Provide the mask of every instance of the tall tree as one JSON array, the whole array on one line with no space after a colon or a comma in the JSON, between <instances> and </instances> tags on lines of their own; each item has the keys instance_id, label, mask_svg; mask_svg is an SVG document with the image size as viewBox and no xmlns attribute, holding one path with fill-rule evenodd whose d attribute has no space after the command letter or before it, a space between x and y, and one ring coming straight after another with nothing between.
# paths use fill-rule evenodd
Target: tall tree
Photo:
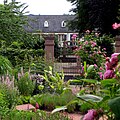
<instances>
[{"instance_id":1,"label":"tall tree","mask_svg":"<svg viewBox=\"0 0 120 120\"><path fill-rule=\"evenodd\" d=\"M79 31L79 32L83 32L83 31L88 29L93 30L96 28L97 28L103 33L111 33L112 31L112 24L117 21L118 10L120 2L120 0L113 0L115 1L111 0L66 0L69 1L74 5L75 5L75 8L71 10L74 12L75 12L76 17L70 24L71 28L72 28ZM74 20L76 25L74 27L74 24L73 26Z\"/></svg>"},{"instance_id":2,"label":"tall tree","mask_svg":"<svg viewBox=\"0 0 120 120\"><path fill-rule=\"evenodd\" d=\"M24 47L30 48L35 46L33 45L37 43L39 39L34 39L36 38L32 36L32 34L26 32L28 31L25 31L24 27L27 23L28 25L28 19L26 15L25 17L25 10L28 6L25 3L15 2L15 0L13 0L9 3L6 1L5 1L3 6L1 3L0 8L0 40L4 41L8 47L10 45L15 41L19 43L23 43Z\"/></svg>"}]
</instances>

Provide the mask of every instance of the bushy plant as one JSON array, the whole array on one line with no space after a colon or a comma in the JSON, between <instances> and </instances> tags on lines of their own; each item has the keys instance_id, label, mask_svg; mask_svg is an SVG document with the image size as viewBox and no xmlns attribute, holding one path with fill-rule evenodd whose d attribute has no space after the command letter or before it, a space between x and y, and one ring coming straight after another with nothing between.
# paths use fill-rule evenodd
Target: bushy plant
<instances>
[{"instance_id":1,"label":"bushy plant","mask_svg":"<svg viewBox=\"0 0 120 120\"><path fill-rule=\"evenodd\" d=\"M32 95L33 92L35 87L35 81L32 81L30 78L30 76L28 72L26 72L18 81L17 83L18 89L21 95L23 95L27 96Z\"/></svg>"},{"instance_id":2,"label":"bushy plant","mask_svg":"<svg viewBox=\"0 0 120 120\"><path fill-rule=\"evenodd\" d=\"M49 70L44 70L44 75L42 75L42 77L45 81L45 83L44 87L45 85L44 89L47 90L47 91L53 93L51 92L56 93L57 93L61 94L63 91L65 87L66 89L66 84L64 82L64 76L63 72L61 73L59 73L55 72L51 66L49 66Z\"/></svg>"},{"instance_id":3,"label":"bushy plant","mask_svg":"<svg viewBox=\"0 0 120 120\"><path fill-rule=\"evenodd\" d=\"M9 112L9 114L7 114L3 120L32 120L30 119L35 120L70 120L67 115L65 116L59 113L51 114L43 111L37 110L36 112L26 111L19 111L16 110Z\"/></svg>"},{"instance_id":4,"label":"bushy plant","mask_svg":"<svg viewBox=\"0 0 120 120\"><path fill-rule=\"evenodd\" d=\"M107 57L112 56L110 55L114 53L114 41L115 41L113 37L110 35L103 35L98 39L96 41L98 46L102 47L100 48L102 49L106 48L106 55Z\"/></svg>"},{"instance_id":5,"label":"bushy plant","mask_svg":"<svg viewBox=\"0 0 120 120\"><path fill-rule=\"evenodd\" d=\"M105 51L102 49L101 51L100 46L98 46L95 40L92 40L95 38L87 40L84 38L84 41L80 41L78 44L78 46L74 51L74 53L78 56L80 56L82 64L83 62L84 64L84 61L88 62L86 63L90 65L95 64L100 67L102 62L104 61Z\"/></svg>"},{"instance_id":6,"label":"bushy plant","mask_svg":"<svg viewBox=\"0 0 120 120\"><path fill-rule=\"evenodd\" d=\"M76 97L72 92L70 89L66 89L68 90L63 90L65 91L61 94L53 94L47 93L40 95L36 95L30 98L30 103L34 105L37 103L39 104L41 110L42 109L50 110L50 111L54 109L58 106L65 106L66 105L71 101L75 99L76 99ZM69 111L73 112L72 111L72 108L70 106L73 104L69 104L69 109L68 107Z\"/></svg>"},{"instance_id":7,"label":"bushy plant","mask_svg":"<svg viewBox=\"0 0 120 120\"><path fill-rule=\"evenodd\" d=\"M9 110L14 108L18 101L17 102L18 98L18 94L19 95L18 91L14 86L12 89L12 87L2 83L0 83L0 116L2 116L2 117L6 115L9 111Z\"/></svg>"}]
</instances>

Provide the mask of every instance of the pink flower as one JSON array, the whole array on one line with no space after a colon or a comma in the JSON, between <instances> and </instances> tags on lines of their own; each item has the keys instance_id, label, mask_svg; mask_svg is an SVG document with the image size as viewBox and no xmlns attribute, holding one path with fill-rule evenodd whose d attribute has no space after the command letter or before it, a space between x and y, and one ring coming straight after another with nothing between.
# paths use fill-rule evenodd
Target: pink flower
<instances>
[{"instance_id":1,"label":"pink flower","mask_svg":"<svg viewBox=\"0 0 120 120\"><path fill-rule=\"evenodd\" d=\"M39 109L39 105L40 104L36 103L35 108L38 109Z\"/></svg>"},{"instance_id":2,"label":"pink flower","mask_svg":"<svg viewBox=\"0 0 120 120\"><path fill-rule=\"evenodd\" d=\"M118 24L119 23L115 23L112 25L113 29L118 29L120 27L120 23Z\"/></svg>"},{"instance_id":3,"label":"pink flower","mask_svg":"<svg viewBox=\"0 0 120 120\"><path fill-rule=\"evenodd\" d=\"M106 61L110 61L110 58L108 57L106 57Z\"/></svg>"},{"instance_id":4,"label":"pink flower","mask_svg":"<svg viewBox=\"0 0 120 120\"><path fill-rule=\"evenodd\" d=\"M106 70L106 72L104 74L103 78L106 79L113 78L114 76L115 75L113 70Z\"/></svg>"},{"instance_id":5,"label":"pink flower","mask_svg":"<svg viewBox=\"0 0 120 120\"><path fill-rule=\"evenodd\" d=\"M99 74L101 80L102 78L103 80L103 76L102 72L97 73Z\"/></svg>"},{"instance_id":6,"label":"pink flower","mask_svg":"<svg viewBox=\"0 0 120 120\"><path fill-rule=\"evenodd\" d=\"M77 37L77 35L75 34L74 35L73 33L72 38L74 41Z\"/></svg>"},{"instance_id":7,"label":"pink flower","mask_svg":"<svg viewBox=\"0 0 120 120\"><path fill-rule=\"evenodd\" d=\"M86 30L85 32L89 34L90 32L90 30Z\"/></svg>"},{"instance_id":8,"label":"pink flower","mask_svg":"<svg viewBox=\"0 0 120 120\"><path fill-rule=\"evenodd\" d=\"M94 47L97 45L96 42L92 41L89 42L91 42L91 46Z\"/></svg>"},{"instance_id":9,"label":"pink flower","mask_svg":"<svg viewBox=\"0 0 120 120\"><path fill-rule=\"evenodd\" d=\"M88 43L88 41L83 42L85 43L86 46Z\"/></svg>"},{"instance_id":10,"label":"pink flower","mask_svg":"<svg viewBox=\"0 0 120 120\"><path fill-rule=\"evenodd\" d=\"M118 62L118 56L120 53L115 53L111 55L111 57L110 62L113 67L117 67L116 66Z\"/></svg>"},{"instance_id":11,"label":"pink flower","mask_svg":"<svg viewBox=\"0 0 120 120\"><path fill-rule=\"evenodd\" d=\"M111 58L110 61L111 65L114 67L117 65L118 61L118 57L116 56L115 56Z\"/></svg>"},{"instance_id":12,"label":"pink flower","mask_svg":"<svg viewBox=\"0 0 120 120\"><path fill-rule=\"evenodd\" d=\"M87 111L89 112L84 116L83 120L94 120L94 119L97 115L97 114L96 110L92 109Z\"/></svg>"},{"instance_id":13,"label":"pink flower","mask_svg":"<svg viewBox=\"0 0 120 120\"><path fill-rule=\"evenodd\" d=\"M95 67L97 68L98 67L95 63L94 66Z\"/></svg>"},{"instance_id":14,"label":"pink flower","mask_svg":"<svg viewBox=\"0 0 120 120\"><path fill-rule=\"evenodd\" d=\"M101 68L100 66L100 70L103 70L102 66Z\"/></svg>"},{"instance_id":15,"label":"pink flower","mask_svg":"<svg viewBox=\"0 0 120 120\"><path fill-rule=\"evenodd\" d=\"M120 53L113 53L111 56L111 57L118 56Z\"/></svg>"},{"instance_id":16,"label":"pink flower","mask_svg":"<svg viewBox=\"0 0 120 120\"><path fill-rule=\"evenodd\" d=\"M103 50L106 50L106 48L103 48Z\"/></svg>"},{"instance_id":17,"label":"pink flower","mask_svg":"<svg viewBox=\"0 0 120 120\"><path fill-rule=\"evenodd\" d=\"M111 63L108 61L105 63L105 67L107 71L108 70L112 69Z\"/></svg>"}]
</instances>

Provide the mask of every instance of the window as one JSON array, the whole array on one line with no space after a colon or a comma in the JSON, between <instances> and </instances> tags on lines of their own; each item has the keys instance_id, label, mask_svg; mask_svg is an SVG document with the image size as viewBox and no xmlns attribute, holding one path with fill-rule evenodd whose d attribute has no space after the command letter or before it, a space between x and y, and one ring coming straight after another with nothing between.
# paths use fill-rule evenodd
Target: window
<instances>
[{"instance_id":1,"label":"window","mask_svg":"<svg viewBox=\"0 0 120 120\"><path fill-rule=\"evenodd\" d=\"M66 22L64 21L61 22L61 27L66 27Z\"/></svg>"},{"instance_id":2,"label":"window","mask_svg":"<svg viewBox=\"0 0 120 120\"><path fill-rule=\"evenodd\" d=\"M49 26L48 21L45 21L44 23L44 27L48 27Z\"/></svg>"}]
</instances>

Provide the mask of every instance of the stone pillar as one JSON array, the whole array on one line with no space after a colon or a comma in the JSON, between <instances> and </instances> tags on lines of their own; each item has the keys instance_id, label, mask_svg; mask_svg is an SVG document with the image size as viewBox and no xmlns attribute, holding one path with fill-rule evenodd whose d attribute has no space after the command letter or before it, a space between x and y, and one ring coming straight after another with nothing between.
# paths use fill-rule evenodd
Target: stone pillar
<instances>
[{"instance_id":1,"label":"stone pillar","mask_svg":"<svg viewBox=\"0 0 120 120\"><path fill-rule=\"evenodd\" d=\"M51 65L54 61L54 35L52 34L50 35L48 35L44 36L45 42L45 58L46 62L51 63Z\"/></svg>"},{"instance_id":2,"label":"stone pillar","mask_svg":"<svg viewBox=\"0 0 120 120\"><path fill-rule=\"evenodd\" d=\"M120 36L116 36L115 41L115 53L120 53Z\"/></svg>"}]
</instances>

